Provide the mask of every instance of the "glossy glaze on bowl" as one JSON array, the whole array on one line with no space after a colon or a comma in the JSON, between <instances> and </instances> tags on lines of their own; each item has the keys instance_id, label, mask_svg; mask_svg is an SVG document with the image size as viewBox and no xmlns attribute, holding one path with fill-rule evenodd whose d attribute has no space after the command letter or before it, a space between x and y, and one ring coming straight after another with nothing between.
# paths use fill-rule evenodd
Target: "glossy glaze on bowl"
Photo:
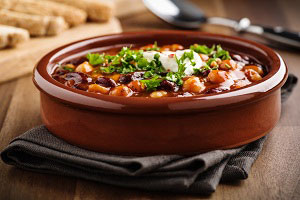
<instances>
[{"instance_id":1,"label":"glossy glaze on bowl","mask_svg":"<svg viewBox=\"0 0 300 200\"><path fill-rule=\"evenodd\" d=\"M280 88L286 79L287 73L287 68L279 55L269 48L257 43L234 37L205 33L181 31L148 31L108 35L84 40L60 47L43 57L37 65L34 72L34 82L41 92L41 113L43 121L50 131L54 134L70 143L89 149L101 152L121 154L139 154L143 155L164 154L189 154L217 149L232 148L255 140L265 135L274 127L280 116ZM187 97L168 97L156 99L141 97L131 98L112 96L90 93L65 86L52 78L51 73L57 62L63 62L75 56L125 45L143 45L155 42L162 44L178 43L187 46L196 43L211 45L220 43L225 49L248 55L255 58L266 66L268 66L269 72L263 79L257 83L232 91L215 94Z\"/></svg>"}]
</instances>

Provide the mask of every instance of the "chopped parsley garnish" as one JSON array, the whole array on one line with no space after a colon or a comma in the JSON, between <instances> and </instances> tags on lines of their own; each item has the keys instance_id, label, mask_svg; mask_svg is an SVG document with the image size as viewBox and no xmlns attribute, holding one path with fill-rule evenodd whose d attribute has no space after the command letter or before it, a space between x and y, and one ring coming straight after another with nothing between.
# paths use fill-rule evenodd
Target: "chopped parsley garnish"
<instances>
[{"instance_id":1,"label":"chopped parsley garnish","mask_svg":"<svg viewBox=\"0 0 300 200\"><path fill-rule=\"evenodd\" d=\"M219 45L217 45L217 48L216 53L213 54L213 58L219 58L223 60L227 60L231 59L231 58L228 51L221 49L223 48Z\"/></svg>"},{"instance_id":2,"label":"chopped parsley garnish","mask_svg":"<svg viewBox=\"0 0 300 200\"><path fill-rule=\"evenodd\" d=\"M157 87L159 87L161 82L164 80L159 78L161 77L157 76L156 76L151 79L147 80L141 80L141 82L145 84L147 89L147 91L152 91L157 89Z\"/></svg>"},{"instance_id":3,"label":"chopped parsley garnish","mask_svg":"<svg viewBox=\"0 0 300 200\"><path fill-rule=\"evenodd\" d=\"M132 73L138 71L144 71L142 83L146 85L148 91L152 91L157 89L160 85L163 80L167 80L175 83L179 86L183 84L182 78L186 76L185 72L186 68L186 61L189 60L192 66L196 66L195 57L194 59L195 53L200 53L209 56L209 59L199 68L194 68L194 74L202 74L209 70L218 69L218 65L211 67L211 63L217 60L217 58L224 60L230 59L229 52L223 49L220 45L208 47L209 46L196 44L190 46L190 51L185 51L179 59L175 53L175 57L178 67L177 72L167 72L162 65L159 52L160 50L156 42L151 46L143 50L135 50L128 47L124 47L120 50L118 54L114 55L101 54L97 53L90 53L86 56L90 64L97 68L94 70L98 73L112 74L113 73L125 74ZM144 51L159 51L154 55L152 60L147 60L143 55ZM66 70L73 71L73 68L66 68Z\"/></svg>"},{"instance_id":4,"label":"chopped parsley garnish","mask_svg":"<svg viewBox=\"0 0 300 200\"><path fill-rule=\"evenodd\" d=\"M100 71L104 72L104 73L108 74L112 73L116 71L115 67L112 65L111 65L107 67L100 67Z\"/></svg>"},{"instance_id":5,"label":"chopped parsley garnish","mask_svg":"<svg viewBox=\"0 0 300 200\"><path fill-rule=\"evenodd\" d=\"M231 59L229 52L223 49L222 49L221 45L217 45L217 46L214 45L210 48L205 45L201 45L195 44L190 46L190 49L196 52L196 53L200 53L205 54L211 56L213 57L211 58L219 58L223 60L226 60Z\"/></svg>"},{"instance_id":6,"label":"chopped parsley garnish","mask_svg":"<svg viewBox=\"0 0 300 200\"><path fill-rule=\"evenodd\" d=\"M192 50L196 52L196 53L200 53L204 54L209 55L215 50L215 45L214 45L210 48L205 45L193 44L195 45L191 45L190 48Z\"/></svg>"},{"instance_id":7,"label":"chopped parsley garnish","mask_svg":"<svg viewBox=\"0 0 300 200\"><path fill-rule=\"evenodd\" d=\"M95 53L96 54L88 53L86 57L88 59L90 64L93 65L97 65L101 64L105 62L105 54L101 54Z\"/></svg>"},{"instance_id":8,"label":"chopped parsley garnish","mask_svg":"<svg viewBox=\"0 0 300 200\"><path fill-rule=\"evenodd\" d=\"M212 70L211 66L210 68L209 65L206 64L200 68L194 68L193 71L194 69L194 74L201 74L205 72L205 71Z\"/></svg>"}]
</instances>

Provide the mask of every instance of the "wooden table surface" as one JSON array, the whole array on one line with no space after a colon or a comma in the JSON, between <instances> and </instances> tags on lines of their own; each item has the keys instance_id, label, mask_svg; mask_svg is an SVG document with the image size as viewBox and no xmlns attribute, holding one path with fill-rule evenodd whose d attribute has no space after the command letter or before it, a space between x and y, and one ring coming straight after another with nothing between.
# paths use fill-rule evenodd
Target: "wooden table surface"
<instances>
[{"instance_id":1,"label":"wooden table surface","mask_svg":"<svg viewBox=\"0 0 300 200\"><path fill-rule=\"evenodd\" d=\"M300 94L298 86L291 97L283 107L281 118L278 124L271 133L260 156L255 163L247 180L233 183L219 185L215 193L207 197L200 196L163 193L154 193L105 185L90 181L67 177L35 173L22 170L6 165L0 160L0 199L103 199L201 199L205 198L214 199L300 199L300 108L299 104ZM39 111L39 99L38 92L33 85L29 75L0 85L0 151L4 148L12 139L27 130L41 123ZM235 1L231 0L203 0L195 2L210 16L224 16L236 19L247 16L255 23L271 25L279 25L300 31L300 1L252 0ZM118 0L118 16L121 21L124 31L147 29L171 29L172 27L160 21L145 9L140 0L132 0L124 3ZM287 63L290 72L300 77L300 51L277 50ZM227 28L208 26L204 26L202 30L232 35L236 34Z\"/></svg>"}]
</instances>

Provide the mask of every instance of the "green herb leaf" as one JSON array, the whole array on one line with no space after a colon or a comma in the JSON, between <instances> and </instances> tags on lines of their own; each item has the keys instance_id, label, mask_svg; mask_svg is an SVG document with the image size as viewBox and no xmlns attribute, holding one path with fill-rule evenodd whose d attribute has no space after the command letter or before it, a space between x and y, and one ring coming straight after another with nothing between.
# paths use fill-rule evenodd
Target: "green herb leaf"
<instances>
[{"instance_id":1,"label":"green herb leaf","mask_svg":"<svg viewBox=\"0 0 300 200\"><path fill-rule=\"evenodd\" d=\"M173 82L180 86L181 85L183 84L182 76L177 72L168 72L168 73L165 78L167 78L165 79Z\"/></svg>"},{"instance_id":2,"label":"green herb leaf","mask_svg":"<svg viewBox=\"0 0 300 200\"><path fill-rule=\"evenodd\" d=\"M222 49L221 45L217 45L217 50L215 54L214 53L213 58L219 58L223 60L227 60L231 59L230 55L228 51Z\"/></svg>"},{"instance_id":3,"label":"green herb leaf","mask_svg":"<svg viewBox=\"0 0 300 200\"><path fill-rule=\"evenodd\" d=\"M87 56L86 56L89 61L90 64L93 65L98 65L104 63L105 59L105 54L101 54L95 53L96 54L90 53L88 53Z\"/></svg>"},{"instance_id":4,"label":"green herb leaf","mask_svg":"<svg viewBox=\"0 0 300 200\"><path fill-rule=\"evenodd\" d=\"M150 71L146 71L143 76L143 78L149 78L154 76L154 74Z\"/></svg>"},{"instance_id":5,"label":"green herb leaf","mask_svg":"<svg viewBox=\"0 0 300 200\"><path fill-rule=\"evenodd\" d=\"M215 45L214 45L210 48L205 45L193 44L195 45L191 45L190 48L192 50L196 52L197 53L207 54L208 55L212 53L215 49Z\"/></svg>"},{"instance_id":6,"label":"green herb leaf","mask_svg":"<svg viewBox=\"0 0 300 200\"><path fill-rule=\"evenodd\" d=\"M107 67L100 67L100 71L105 73L110 74L116 71L116 68L112 65L111 65Z\"/></svg>"},{"instance_id":7,"label":"green herb leaf","mask_svg":"<svg viewBox=\"0 0 300 200\"><path fill-rule=\"evenodd\" d=\"M161 81L162 83L163 79L159 79L160 77L158 76L153 77L152 79L146 80L141 80L141 82L145 84L147 89L147 91L152 91L157 89L158 86L159 88Z\"/></svg>"},{"instance_id":8,"label":"green herb leaf","mask_svg":"<svg viewBox=\"0 0 300 200\"><path fill-rule=\"evenodd\" d=\"M208 70L212 70L211 69L209 66L209 64L208 66L206 62L201 68L194 68L193 71L194 69L194 74L200 74Z\"/></svg>"}]
</instances>

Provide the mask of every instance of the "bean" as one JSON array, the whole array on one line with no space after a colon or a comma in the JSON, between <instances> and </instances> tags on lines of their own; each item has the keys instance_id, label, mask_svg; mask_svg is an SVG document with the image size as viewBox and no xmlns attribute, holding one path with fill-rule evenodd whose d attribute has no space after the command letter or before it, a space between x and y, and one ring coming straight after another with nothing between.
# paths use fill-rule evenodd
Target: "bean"
<instances>
[{"instance_id":1,"label":"bean","mask_svg":"<svg viewBox=\"0 0 300 200\"><path fill-rule=\"evenodd\" d=\"M192 77L190 78L185 81L184 82L183 87L183 91L188 92L198 93L202 92L205 88L204 84L202 83L198 77Z\"/></svg>"},{"instance_id":2,"label":"bean","mask_svg":"<svg viewBox=\"0 0 300 200\"><path fill-rule=\"evenodd\" d=\"M80 83L75 85L74 86L74 87L80 90L87 91L89 87L89 85L88 84Z\"/></svg>"},{"instance_id":3,"label":"bean","mask_svg":"<svg viewBox=\"0 0 300 200\"><path fill-rule=\"evenodd\" d=\"M128 85L129 88L136 92L141 92L145 91L145 85L139 81L137 80L133 80L135 81L131 81Z\"/></svg>"},{"instance_id":4,"label":"bean","mask_svg":"<svg viewBox=\"0 0 300 200\"><path fill-rule=\"evenodd\" d=\"M169 94L165 91L155 91L151 93L150 96L152 98L158 98L167 96Z\"/></svg>"},{"instance_id":5,"label":"bean","mask_svg":"<svg viewBox=\"0 0 300 200\"><path fill-rule=\"evenodd\" d=\"M65 80L74 80L75 83L73 84L86 83L88 82L87 78L88 80L88 76L86 74L79 72L70 72L72 73L67 73L65 77Z\"/></svg>"},{"instance_id":6,"label":"bean","mask_svg":"<svg viewBox=\"0 0 300 200\"><path fill-rule=\"evenodd\" d=\"M133 93L131 89L124 85L119 85L121 86L118 86L112 89L109 94L113 96L122 96L127 97L132 96Z\"/></svg>"},{"instance_id":7,"label":"bean","mask_svg":"<svg viewBox=\"0 0 300 200\"><path fill-rule=\"evenodd\" d=\"M96 83L104 87L115 87L117 85L114 80L106 77L99 77L96 81Z\"/></svg>"},{"instance_id":8,"label":"bean","mask_svg":"<svg viewBox=\"0 0 300 200\"><path fill-rule=\"evenodd\" d=\"M110 88L107 88L97 84L91 84L90 86L89 84L88 91L91 92L92 92L104 94L108 94L110 90Z\"/></svg>"},{"instance_id":9,"label":"bean","mask_svg":"<svg viewBox=\"0 0 300 200\"><path fill-rule=\"evenodd\" d=\"M243 69L245 70L247 69L251 69L255 71L261 75L261 77L264 73L262 68L255 65L247 65L246 67L245 65Z\"/></svg>"},{"instance_id":10,"label":"bean","mask_svg":"<svg viewBox=\"0 0 300 200\"><path fill-rule=\"evenodd\" d=\"M219 66L220 69L224 70L235 69L236 67L236 62L233 60L223 60Z\"/></svg>"},{"instance_id":11,"label":"bean","mask_svg":"<svg viewBox=\"0 0 300 200\"><path fill-rule=\"evenodd\" d=\"M127 84L132 81L132 75L128 74L123 74L125 75L121 75L119 79L119 82L123 84Z\"/></svg>"},{"instance_id":12,"label":"bean","mask_svg":"<svg viewBox=\"0 0 300 200\"><path fill-rule=\"evenodd\" d=\"M87 62L85 62L76 67L75 72L79 72L88 73L93 71L93 67Z\"/></svg>"},{"instance_id":13,"label":"bean","mask_svg":"<svg viewBox=\"0 0 300 200\"><path fill-rule=\"evenodd\" d=\"M213 70L208 74L208 78L210 82L215 83L221 83L225 81L227 79L226 72L221 70Z\"/></svg>"},{"instance_id":14,"label":"bean","mask_svg":"<svg viewBox=\"0 0 300 200\"><path fill-rule=\"evenodd\" d=\"M160 84L160 88L163 90L169 91L176 92L179 90L179 87L173 82L167 80L163 80Z\"/></svg>"},{"instance_id":15,"label":"bean","mask_svg":"<svg viewBox=\"0 0 300 200\"><path fill-rule=\"evenodd\" d=\"M245 74L250 81L255 82L261 80L262 78L259 73L252 69L246 69L245 72Z\"/></svg>"}]
</instances>

